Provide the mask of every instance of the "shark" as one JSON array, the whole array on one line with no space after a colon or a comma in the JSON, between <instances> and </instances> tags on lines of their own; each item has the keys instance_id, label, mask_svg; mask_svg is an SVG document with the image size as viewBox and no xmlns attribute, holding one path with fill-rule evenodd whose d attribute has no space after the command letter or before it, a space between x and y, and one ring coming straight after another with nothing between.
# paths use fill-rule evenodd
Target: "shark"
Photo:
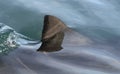
<instances>
[{"instance_id":1,"label":"shark","mask_svg":"<svg viewBox=\"0 0 120 74\"><path fill-rule=\"evenodd\" d=\"M107 47L101 47L96 45L92 40L69 27L61 20L55 16L51 15L45 15L44 20L44 25L42 31L42 37L39 44L34 44L22 45L15 50L4 56L0 56L0 74L48 74L46 73L53 74L77 74L119 74L120 72L120 64L117 58L111 56L111 51L114 50L106 46Z\"/></svg>"}]
</instances>

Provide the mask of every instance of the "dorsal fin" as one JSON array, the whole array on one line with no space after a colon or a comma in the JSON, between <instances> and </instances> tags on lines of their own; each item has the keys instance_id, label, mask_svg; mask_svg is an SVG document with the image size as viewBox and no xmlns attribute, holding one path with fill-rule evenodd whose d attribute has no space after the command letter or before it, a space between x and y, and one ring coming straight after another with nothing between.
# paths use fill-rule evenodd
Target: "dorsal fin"
<instances>
[{"instance_id":1,"label":"dorsal fin","mask_svg":"<svg viewBox=\"0 0 120 74\"><path fill-rule=\"evenodd\" d=\"M43 51L48 52L57 51L62 49L61 45L63 41L64 37L64 31L67 27L61 20L55 17L50 15L46 15L44 18L44 24L42 34L42 41L41 39L42 43L42 44L38 50L39 51Z\"/></svg>"}]
</instances>

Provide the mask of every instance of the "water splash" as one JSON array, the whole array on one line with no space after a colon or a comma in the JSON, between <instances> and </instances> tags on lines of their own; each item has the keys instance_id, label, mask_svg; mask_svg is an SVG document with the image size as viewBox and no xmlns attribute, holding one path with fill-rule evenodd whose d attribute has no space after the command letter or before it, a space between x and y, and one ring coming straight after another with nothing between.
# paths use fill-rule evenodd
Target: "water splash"
<instances>
[{"instance_id":1,"label":"water splash","mask_svg":"<svg viewBox=\"0 0 120 74\"><path fill-rule=\"evenodd\" d=\"M19 47L20 45L25 44L32 43L30 38L27 37L16 32L15 30L8 26L2 23L0 23L0 54L7 54L11 51Z\"/></svg>"},{"instance_id":2,"label":"water splash","mask_svg":"<svg viewBox=\"0 0 120 74\"><path fill-rule=\"evenodd\" d=\"M18 47L20 45L17 43L17 39L18 37L15 31L11 28L2 23L0 23L0 55L2 53L6 54L10 51Z\"/></svg>"}]
</instances>

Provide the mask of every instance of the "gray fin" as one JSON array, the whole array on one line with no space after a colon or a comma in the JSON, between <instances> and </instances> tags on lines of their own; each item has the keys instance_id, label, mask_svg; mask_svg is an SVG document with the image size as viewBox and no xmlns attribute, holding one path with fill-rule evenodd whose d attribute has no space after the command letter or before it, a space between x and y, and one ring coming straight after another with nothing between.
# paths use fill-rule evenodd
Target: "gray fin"
<instances>
[{"instance_id":1,"label":"gray fin","mask_svg":"<svg viewBox=\"0 0 120 74\"><path fill-rule=\"evenodd\" d=\"M64 37L64 31L67 27L61 20L55 17L50 15L46 15L44 18L44 25L42 33L42 38L41 42L42 40L42 45L40 47L37 51L43 51L48 52L57 51L62 49L62 45L61 47Z\"/></svg>"}]
</instances>

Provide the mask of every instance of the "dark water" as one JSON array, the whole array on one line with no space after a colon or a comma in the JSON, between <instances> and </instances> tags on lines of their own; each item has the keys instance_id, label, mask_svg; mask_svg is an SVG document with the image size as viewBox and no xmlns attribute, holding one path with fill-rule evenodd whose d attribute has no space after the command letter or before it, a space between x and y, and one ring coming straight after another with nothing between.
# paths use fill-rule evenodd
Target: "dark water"
<instances>
[{"instance_id":1,"label":"dark water","mask_svg":"<svg viewBox=\"0 0 120 74\"><path fill-rule=\"evenodd\" d=\"M120 72L120 64L119 60L120 60L119 56L120 48L119 50L120 42L120 27L119 23L120 23L119 19L120 15L120 4L119 6L120 1L116 0L69 0L71 1L65 0L31 0L1 0L0 3L0 23L5 25L0 25L0 52L8 53L10 49L11 52L8 54L3 56L2 54L0 57L0 74L119 74ZM63 50L58 52L46 53L36 52L36 50L40 45L41 44L32 45L27 43L36 43L40 40L43 24L43 19L44 15L53 15L60 18L66 25L76 31L71 34L71 33L64 38L68 40L66 40L63 45L64 49Z\"/></svg>"}]
</instances>

